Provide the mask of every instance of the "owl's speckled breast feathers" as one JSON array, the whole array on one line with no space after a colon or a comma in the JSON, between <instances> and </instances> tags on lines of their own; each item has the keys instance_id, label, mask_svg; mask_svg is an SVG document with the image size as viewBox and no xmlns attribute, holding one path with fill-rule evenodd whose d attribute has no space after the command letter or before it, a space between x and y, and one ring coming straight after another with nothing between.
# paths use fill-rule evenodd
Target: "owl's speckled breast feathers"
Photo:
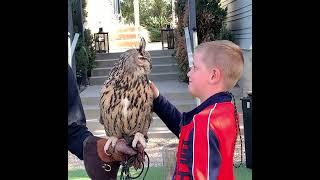
<instances>
[{"instance_id":1,"label":"owl's speckled breast feathers","mask_svg":"<svg viewBox=\"0 0 320 180\"><path fill-rule=\"evenodd\" d=\"M138 49L131 49L120 55L119 61L115 64L103 86L101 91L100 104L100 123L104 125L107 136L113 136L117 138L130 138L131 142L134 135L139 132L146 136L152 119L153 94L149 84L148 76L151 70L151 56L145 49L145 42L142 38L140 46Z\"/></svg>"}]
</instances>

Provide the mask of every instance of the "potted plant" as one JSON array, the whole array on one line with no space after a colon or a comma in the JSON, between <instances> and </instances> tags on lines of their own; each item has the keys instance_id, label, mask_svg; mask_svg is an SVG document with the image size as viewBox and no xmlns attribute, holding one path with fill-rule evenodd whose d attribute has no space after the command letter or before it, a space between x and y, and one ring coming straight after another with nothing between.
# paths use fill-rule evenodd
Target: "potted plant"
<instances>
[{"instance_id":1,"label":"potted plant","mask_svg":"<svg viewBox=\"0 0 320 180\"><path fill-rule=\"evenodd\" d=\"M91 72L92 70L95 66L95 50L93 45L94 43L94 37L92 35L90 30L88 29L86 29L84 33L85 39L85 44L86 52L88 60L87 75L89 77L91 77Z\"/></svg>"}]
</instances>

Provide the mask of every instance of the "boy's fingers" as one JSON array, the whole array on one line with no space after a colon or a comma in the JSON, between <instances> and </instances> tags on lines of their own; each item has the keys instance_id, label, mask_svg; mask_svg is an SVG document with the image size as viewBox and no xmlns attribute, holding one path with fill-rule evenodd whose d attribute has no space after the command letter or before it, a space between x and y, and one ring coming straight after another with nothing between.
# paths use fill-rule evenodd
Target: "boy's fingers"
<instances>
[{"instance_id":1,"label":"boy's fingers","mask_svg":"<svg viewBox=\"0 0 320 180\"><path fill-rule=\"evenodd\" d=\"M150 86L154 94L154 98L157 98L159 95L159 90L158 89L152 81L150 81Z\"/></svg>"}]
</instances>

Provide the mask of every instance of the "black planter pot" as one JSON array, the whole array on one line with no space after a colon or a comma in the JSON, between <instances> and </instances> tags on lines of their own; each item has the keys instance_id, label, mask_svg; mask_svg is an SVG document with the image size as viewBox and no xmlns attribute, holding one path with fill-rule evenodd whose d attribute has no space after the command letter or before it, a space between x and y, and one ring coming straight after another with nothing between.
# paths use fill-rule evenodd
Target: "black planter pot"
<instances>
[{"instance_id":1,"label":"black planter pot","mask_svg":"<svg viewBox=\"0 0 320 180\"><path fill-rule=\"evenodd\" d=\"M252 95L250 94L247 95L249 96L242 98L241 97L242 102L243 116L244 129L245 143L246 165L246 167L252 169Z\"/></svg>"}]
</instances>

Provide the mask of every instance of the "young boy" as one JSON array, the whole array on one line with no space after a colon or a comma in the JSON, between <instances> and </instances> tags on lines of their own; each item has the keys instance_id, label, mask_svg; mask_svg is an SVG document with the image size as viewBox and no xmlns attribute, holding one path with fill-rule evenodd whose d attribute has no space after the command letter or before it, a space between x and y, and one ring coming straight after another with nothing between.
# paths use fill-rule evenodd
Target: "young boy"
<instances>
[{"instance_id":1,"label":"young boy","mask_svg":"<svg viewBox=\"0 0 320 180\"><path fill-rule=\"evenodd\" d=\"M192 67L188 73L189 81L188 89L192 96L200 98L201 104L190 112L181 113L168 101L161 95L155 85L151 82L151 86L155 95L154 104L154 111L164 122L167 126L179 139L179 143L176 156L176 165L173 179L178 180L190 179L199 180L208 179L213 180L235 180L233 170L233 157L237 132L236 115L235 106L232 102L232 95L228 91L232 89L240 78L242 74L244 61L240 47L231 42L224 40L217 41L207 42L199 45L196 49L194 55L194 61Z\"/></svg>"}]
</instances>

